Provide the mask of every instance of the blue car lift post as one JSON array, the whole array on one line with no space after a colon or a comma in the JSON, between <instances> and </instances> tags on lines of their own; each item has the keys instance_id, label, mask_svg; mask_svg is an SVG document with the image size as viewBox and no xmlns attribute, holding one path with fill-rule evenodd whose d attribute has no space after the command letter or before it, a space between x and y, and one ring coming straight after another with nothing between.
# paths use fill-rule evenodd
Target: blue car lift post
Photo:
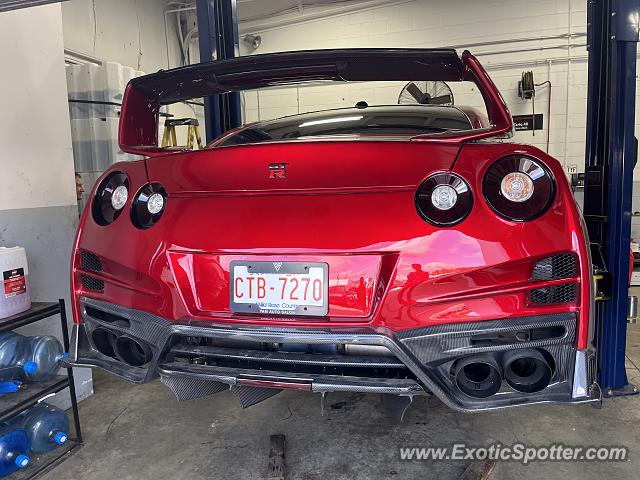
<instances>
[{"instance_id":1,"label":"blue car lift post","mask_svg":"<svg viewBox=\"0 0 640 480\"><path fill-rule=\"evenodd\" d=\"M239 55L239 45L236 0L196 0L196 8L199 40L200 62L215 60L229 59ZM207 144L229 129L241 126L240 95L237 91L228 94L210 96L204 99L205 109L205 124L206 138Z\"/></svg>"},{"instance_id":2,"label":"blue car lift post","mask_svg":"<svg viewBox=\"0 0 640 480\"><path fill-rule=\"evenodd\" d=\"M602 301L595 303L595 343L598 350L598 377L604 396L614 396L638 393L638 388L628 383L625 367L629 277L629 266L633 169L637 154L637 145L634 135L636 80L636 58L640 0L588 0L587 40L589 53L588 74L587 129L585 165L584 215L591 243L594 267L604 278L604 285L600 284L598 290L604 293Z\"/></svg>"}]
</instances>

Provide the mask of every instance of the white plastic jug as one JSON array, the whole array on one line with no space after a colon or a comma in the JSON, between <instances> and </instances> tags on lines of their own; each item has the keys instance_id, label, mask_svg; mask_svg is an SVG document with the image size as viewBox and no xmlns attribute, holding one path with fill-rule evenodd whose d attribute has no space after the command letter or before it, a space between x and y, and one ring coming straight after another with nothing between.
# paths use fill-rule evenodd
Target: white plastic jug
<instances>
[{"instance_id":1,"label":"white plastic jug","mask_svg":"<svg viewBox=\"0 0 640 480\"><path fill-rule=\"evenodd\" d=\"M2 281L0 288L0 319L8 317L22 312L28 310L31 306L31 301L29 276L26 253L23 247L0 247L0 278Z\"/></svg>"}]
</instances>

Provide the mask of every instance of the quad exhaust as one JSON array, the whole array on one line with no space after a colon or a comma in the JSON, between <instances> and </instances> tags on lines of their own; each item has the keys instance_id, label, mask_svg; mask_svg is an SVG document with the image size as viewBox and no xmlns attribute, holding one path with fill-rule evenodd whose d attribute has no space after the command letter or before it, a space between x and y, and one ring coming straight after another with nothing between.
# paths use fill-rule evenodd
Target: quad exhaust
<instances>
[{"instance_id":1,"label":"quad exhaust","mask_svg":"<svg viewBox=\"0 0 640 480\"><path fill-rule=\"evenodd\" d=\"M548 386L551 380L553 373L552 369L543 355L540 351L533 349L523 349L508 352L505 354L502 361L505 380L513 389L523 393L534 393L542 390Z\"/></svg>"},{"instance_id":2,"label":"quad exhaust","mask_svg":"<svg viewBox=\"0 0 640 480\"><path fill-rule=\"evenodd\" d=\"M502 378L502 370L498 362L490 355L484 354L467 357L457 360L453 366L453 377L458 388L467 395L477 398L487 398L497 393L501 386Z\"/></svg>"},{"instance_id":3,"label":"quad exhaust","mask_svg":"<svg viewBox=\"0 0 640 480\"><path fill-rule=\"evenodd\" d=\"M541 351L529 348L509 351L503 355L501 365L491 354L481 354L462 358L453 363L452 374L457 388L467 395L476 398L487 398L497 393L501 389L502 377L512 389L522 393L535 393L547 388L552 378L554 369Z\"/></svg>"}]
</instances>

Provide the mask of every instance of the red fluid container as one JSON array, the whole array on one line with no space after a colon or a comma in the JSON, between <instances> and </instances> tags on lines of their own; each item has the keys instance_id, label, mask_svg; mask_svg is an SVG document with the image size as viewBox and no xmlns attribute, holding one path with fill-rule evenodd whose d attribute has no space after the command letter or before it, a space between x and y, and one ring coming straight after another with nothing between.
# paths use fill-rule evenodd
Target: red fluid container
<instances>
[{"instance_id":1,"label":"red fluid container","mask_svg":"<svg viewBox=\"0 0 640 480\"><path fill-rule=\"evenodd\" d=\"M0 247L0 277L2 281L0 288L0 319L8 317L22 312L28 310L31 306L31 300L29 278L26 253L23 247Z\"/></svg>"}]
</instances>

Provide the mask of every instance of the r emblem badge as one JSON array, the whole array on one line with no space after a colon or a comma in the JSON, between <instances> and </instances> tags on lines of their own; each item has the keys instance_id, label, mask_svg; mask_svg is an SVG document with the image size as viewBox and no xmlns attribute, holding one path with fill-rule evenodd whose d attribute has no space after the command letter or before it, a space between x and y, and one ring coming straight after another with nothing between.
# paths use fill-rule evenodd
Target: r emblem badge
<instances>
[{"instance_id":1,"label":"r emblem badge","mask_svg":"<svg viewBox=\"0 0 640 480\"><path fill-rule=\"evenodd\" d=\"M269 173L269 178L274 179L279 178L283 179L286 178L286 171L287 163L272 163L268 165Z\"/></svg>"},{"instance_id":2,"label":"r emblem badge","mask_svg":"<svg viewBox=\"0 0 640 480\"><path fill-rule=\"evenodd\" d=\"M283 264L282 262L273 262L273 265L277 273L279 271Z\"/></svg>"}]
</instances>

